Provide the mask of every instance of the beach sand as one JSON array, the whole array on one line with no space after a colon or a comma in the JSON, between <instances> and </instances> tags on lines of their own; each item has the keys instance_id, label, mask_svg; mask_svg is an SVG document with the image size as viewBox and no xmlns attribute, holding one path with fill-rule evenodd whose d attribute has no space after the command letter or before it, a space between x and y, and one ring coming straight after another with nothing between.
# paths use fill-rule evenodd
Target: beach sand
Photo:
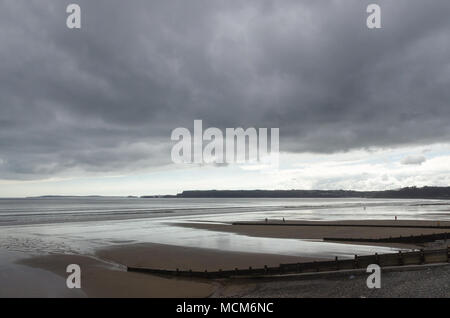
<instances>
[{"instance_id":1,"label":"beach sand","mask_svg":"<svg viewBox=\"0 0 450 318\"><path fill-rule=\"evenodd\" d=\"M244 235L259 237L298 239L347 238L383 238L404 236L450 232L450 229L428 228L376 227L366 227L367 225L408 226L436 226L438 222L432 221L400 221L380 220L348 221L323 222L319 221L315 222L311 221L287 221L284 223L277 220L269 220L270 225L266 225L265 222L247 222L244 224L207 223L209 222L195 223L175 223L175 225L180 226L215 231L229 232ZM416 246L405 244L388 244L384 243L380 244L370 243L370 245L378 245L394 247L402 247L411 248ZM450 222L440 222L440 226L450 226ZM311 224L315 226L302 226L297 224ZM348 224L353 226L340 226ZM356 225L364 225L364 227L359 227ZM351 243L356 245L356 242Z\"/></svg>"},{"instance_id":2,"label":"beach sand","mask_svg":"<svg viewBox=\"0 0 450 318\"><path fill-rule=\"evenodd\" d=\"M103 259L108 260L131 267L143 267L174 270L177 268L181 270L193 270L202 271L206 270L211 271L222 269L247 268L251 266L254 268L266 266L277 266L281 263L306 262L323 259L270 254L237 252L223 251L211 249L184 247L161 244L145 243L140 244L124 245L97 251L96 255Z\"/></svg>"},{"instance_id":3,"label":"beach sand","mask_svg":"<svg viewBox=\"0 0 450 318\"><path fill-rule=\"evenodd\" d=\"M293 262L312 261L312 259L289 256L273 255L250 253L239 253L197 248L190 248L159 244L143 243L144 244L124 245L99 250L94 257L82 255L51 255L39 256L21 260L17 263L46 270L67 278L66 267L70 264L80 264L82 275L82 291L89 297L206 297L212 295L220 285L215 281L166 278L145 274L129 272L125 272L125 266L139 266L155 268L174 269L178 268L183 269L204 270L232 269L236 267L243 268L250 266L256 267L269 266L275 266L283 262Z\"/></svg>"},{"instance_id":4,"label":"beach sand","mask_svg":"<svg viewBox=\"0 0 450 318\"><path fill-rule=\"evenodd\" d=\"M78 264L81 269L81 290L89 297L194 297L208 297L215 289L213 284L191 281L171 279L167 279L154 276L128 272L114 268L108 264L104 262L88 256L76 255L49 255L26 259L19 262L21 264L50 271L63 277L67 277L66 268L68 264Z\"/></svg>"},{"instance_id":5,"label":"beach sand","mask_svg":"<svg viewBox=\"0 0 450 318\"><path fill-rule=\"evenodd\" d=\"M82 291L89 297L196 297L223 296L277 296L275 290L265 293L260 293L265 284L249 289L242 284L217 280L182 279L161 277L140 273L126 272L126 266L141 267L175 270L213 270L269 266L276 266L281 263L307 262L321 259L267 254L245 253L147 243L142 244L120 245L97 250L95 255L46 255L20 260L19 264L30 266L52 272L64 278L68 275L65 271L68 264L79 264L82 270ZM374 238L405 235L415 235L448 232L448 229L432 229L368 227L341 227L323 226L239 225L205 223L181 223L176 225L216 231L226 231L250 236L299 239L320 239L324 237L367 237ZM326 224L341 223L350 224L423 225L437 225L426 221L343 221L339 222L326 222ZM271 287L282 290L287 283L279 282ZM450 222L440 222L444 226L450 224ZM387 246L392 244L381 244ZM328 288L328 284L323 285Z\"/></svg>"}]
</instances>

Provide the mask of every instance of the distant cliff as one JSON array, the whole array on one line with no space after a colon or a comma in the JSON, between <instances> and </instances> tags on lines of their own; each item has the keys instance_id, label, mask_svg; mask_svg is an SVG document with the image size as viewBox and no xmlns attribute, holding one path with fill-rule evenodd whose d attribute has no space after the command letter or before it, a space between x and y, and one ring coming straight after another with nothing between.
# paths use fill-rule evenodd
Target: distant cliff
<instances>
[{"instance_id":1,"label":"distant cliff","mask_svg":"<svg viewBox=\"0 0 450 318\"><path fill-rule=\"evenodd\" d=\"M176 196L180 198L386 198L433 199L450 199L450 187L407 187L395 190L375 191L332 190L204 190L184 191Z\"/></svg>"}]
</instances>

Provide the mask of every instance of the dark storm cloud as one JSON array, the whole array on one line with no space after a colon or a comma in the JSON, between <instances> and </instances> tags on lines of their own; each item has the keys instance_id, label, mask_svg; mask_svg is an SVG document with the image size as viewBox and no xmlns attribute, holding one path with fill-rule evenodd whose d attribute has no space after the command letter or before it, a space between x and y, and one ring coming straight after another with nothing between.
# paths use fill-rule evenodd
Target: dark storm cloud
<instances>
[{"instance_id":1,"label":"dark storm cloud","mask_svg":"<svg viewBox=\"0 0 450 318\"><path fill-rule=\"evenodd\" d=\"M176 127L192 128L194 119L204 119L204 126L227 127L280 127L281 150L324 152L345 151L353 148L418 144L447 141L450 136L450 38L450 1L442 0L426 4L418 0L374 1L382 6L382 30L368 30L365 25L367 1L208 1L204 0L118 1L107 0L75 1L82 7L82 30L70 30L65 27L65 7L69 2L51 0L5 0L0 5L0 178L38 178L69 171L106 172L125 171L170 163L170 131Z\"/></svg>"}]
</instances>

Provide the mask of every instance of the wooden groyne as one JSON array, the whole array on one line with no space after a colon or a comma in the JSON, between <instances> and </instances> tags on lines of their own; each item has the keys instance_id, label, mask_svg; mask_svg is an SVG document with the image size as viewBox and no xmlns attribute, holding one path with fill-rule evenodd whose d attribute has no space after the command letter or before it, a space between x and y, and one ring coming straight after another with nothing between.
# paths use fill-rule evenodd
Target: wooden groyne
<instances>
[{"instance_id":1,"label":"wooden groyne","mask_svg":"<svg viewBox=\"0 0 450 318\"><path fill-rule=\"evenodd\" d=\"M338 238L326 237L322 239L325 241L359 242L382 243L396 243L415 244L426 243L435 241L440 240L445 240L450 239L450 233L434 233L436 234L416 235L381 238L344 238L340 237Z\"/></svg>"},{"instance_id":2,"label":"wooden groyne","mask_svg":"<svg viewBox=\"0 0 450 318\"><path fill-rule=\"evenodd\" d=\"M286 226L309 227L361 227L384 228L400 228L423 229L450 229L450 225L417 225L397 224L399 225L391 224L360 224L328 223L301 223L275 222L233 222L232 225L258 226Z\"/></svg>"},{"instance_id":3,"label":"wooden groyne","mask_svg":"<svg viewBox=\"0 0 450 318\"><path fill-rule=\"evenodd\" d=\"M154 269L138 267L128 267L127 270L131 272L137 272L164 276L194 278L204 278L208 279L250 277L273 276L279 275L334 271L366 268L371 264L377 264L381 267L394 266L417 265L449 262L449 257L450 251L448 247L447 249L424 250L409 252L404 252L385 254L377 254L365 256L356 256L352 259L345 259L339 260L336 256L335 260L314 262L301 263L281 264L277 267L252 268L244 269L224 270L212 271L172 270Z\"/></svg>"}]
</instances>

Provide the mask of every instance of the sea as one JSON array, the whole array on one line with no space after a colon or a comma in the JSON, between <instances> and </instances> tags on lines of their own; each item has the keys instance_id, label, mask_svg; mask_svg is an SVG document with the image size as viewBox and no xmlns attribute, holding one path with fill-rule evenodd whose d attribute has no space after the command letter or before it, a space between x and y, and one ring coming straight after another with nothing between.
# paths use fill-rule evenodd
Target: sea
<instances>
[{"instance_id":1,"label":"sea","mask_svg":"<svg viewBox=\"0 0 450 318\"><path fill-rule=\"evenodd\" d=\"M228 224L237 221L261 221L267 218L271 220L293 220L316 221L393 219L424 220L450 220L450 201L438 200L363 199L341 198L336 199L312 198L273 199L255 198L209 198L205 199L173 198L84 197L40 197L38 198L0 199L0 262L2 257L1 250L36 255L53 253L74 254L94 254L97 249L119 245L139 243L155 243L189 247L196 247L228 251L328 258L334 257L349 258L356 254L360 255L395 252L399 249L379 246L344 244L312 240L255 237L231 233L191 228L179 225L179 223L200 222L208 222Z\"/></svg>"}]
</instances>

